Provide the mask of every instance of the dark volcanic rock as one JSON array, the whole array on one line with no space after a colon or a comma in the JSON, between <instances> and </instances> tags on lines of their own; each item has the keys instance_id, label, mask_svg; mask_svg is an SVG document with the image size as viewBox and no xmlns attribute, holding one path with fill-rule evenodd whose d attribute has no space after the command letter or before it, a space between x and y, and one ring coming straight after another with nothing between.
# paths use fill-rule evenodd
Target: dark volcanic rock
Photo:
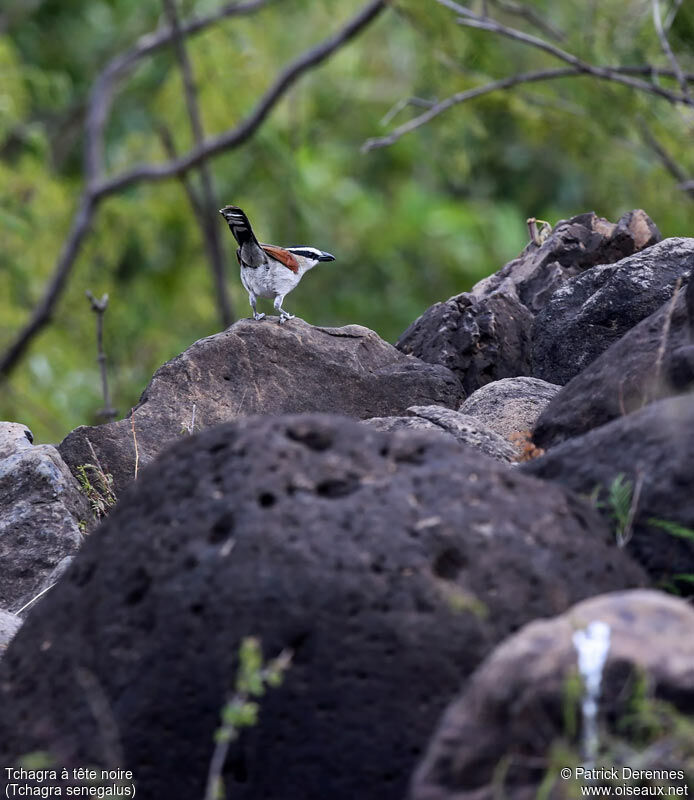
<instances>
[{"instance_id":1,"label":"dark volcanic rock","mask_svg":"<svg viewBox=\"0 0 694 800\"><path fill-rule=\"evenodd\" d=\"M221 426L181 441L143 473L84 547L47 602L34 608L0 662L0 763L13 764L17 755L38 750L54 754L59 765L103 764L107 747L86 686L98 687L98 703L109 710L109 730L119 731L124 765L134 771L140 797L188 800L201 797L222 705L234 682L239 642L247 635L260 637L267 658L290 646L295 656L282 686L263 696L259 723L232 746L224 775L227 794L237 800L275 797L311 800L402 800L409 775L435 721L460 684L496 642L533 617L558 613L595 592L644 584L643 570L610 543L609 529L589 507L559 487L537 481L435 434L385 434L339 416L254 418Z\"/></svg>"},{"instance_id":2,"label":"dark volcanic rock","mask_svg":"<svg viewBox=\"0 0 694 800\"><path fill-rule=\"evenodd\" d=\"M602 487L601 498L605 502L608 489L620 474L635 487L640 486L634 521L633 536L627 547L628 552L642 564L655 580L671 582L675 575L694 574L694 540L671 534L651 523L652 519L675 523L694 530L694 395L690 394L660 401L555 447L542 457L523 466L523 472L561 484L580 494L590 494L598 487ZM606 502L601 509L608 519L613 513ZM682 591L692 591L687 579L681 586Z\"/></svg>"},{"instance_id":3,"label":"dark volcanic rock","mask_svg":"<svg viewBox=\"0 0 694 800\"><path fill-rule=\"evenodd\" d=\"M76 481L54 447L47 445L32 446L25 434L26 426L14 423L1 422L0 427L0 565L0 608L15 612L47 586L55 568L65 557L76 552L82 541L82 531L92 517L91 510Z\"/></svg>"},{"instance_id":4,"label":"dark volcanic rock","mask_svg":"<svg viewBox=\"0 0 694 800\"><path fill-rule=\"evenodd\" d=\"M481 387L466 399L460 408L460 412L475 418L508 440L513 434L533 430L540 415L561 387L532 377L517 377L502 379Z\"/></svg>"},{"instance_id":5,"label":"dark volcanic rock","mask_svg":"<svg viewBox=\"0 0 694 800\"><path fill-rule=\"evenodd\" d=\"M512 444L486 425L475 418L441 406L413 406L408 409L409 417L379 417L362 421L382 431L409 430L431 430L448 435L459 443L473 448L498 461L507 462L513 461L517 454L516 449Z\"/></svg>"},{"instance_id":6,"label":"dark volcanic rock","mask_svg":"<svg viewBox=\"0 0 694 800\"><path fill-rule=\"evenodd\" d=\"M677 295L627 333L563 388L540 415L532 438L539 447L548 448L643 407L650 402L689 390L694 384L694 281L689 281L687 287L680 290Z\"/></svg>"},{"instance_id":7,"label":"dark volcanic rock","mask_svg":"<svg viewBox=\"0 0 694 800\"><path fill-rule=\"evenodd\" d=\"M515 800L531 800L541 794L541 785L548 776L556 778L550 796L558 798L582 796L577 780L561 780L552 773L551 748L567 736L567 683L577 669L576 633L599 621L610 627L609 649L603 675L599 717L601 729L608 728L610 736L628 741L632 731L636 736L630 761L628 747L619 748L611 740L609 764L620 768L624 765L654 770L684 770L687 780L689 749L678 749L676 721L671 718L671 730L667 729L666 716L645 708L648 701L638 697L639 680L647 679L648 696L665 700L686 717L694 711L694 611L686 602L658 592L642 590L610 594L584 601L558 618L532 622L497 648L472 676L463 694L448 708L411 785L410 800L491 800L500 796ZM643 747L643 735L656 718L662 721L661 746ZM686 795L686 781L667 781L684 788L678 793ZM581 711L575 699L574 718L581 719ZM574 739L572 743L578 753L581 745ZM644 781L636 781L645 794ZM644 714L638 725L639 712Z\"/></svg>"},{"instance_id":8,"label":"dark volcanic rock","mask_svg":"<svg viewBox=\"0 0 694 800\"><path fill-rule=\"evenodd\" d=\"M182 435L190 425L194 410L196 431L245 415L295 413L318 411L339 413L358 418L401 414L412 404L436 404L456 408L465 396L459 383L449 370L406 357L367 328L355 325L338 328L314 327L297 318L280 327L275 317L261 321L241 320L222 333L202 339L156 371L133 413L140 467L152 460L163 448ZM60 445L60 453L74 471L82 463L94 461L87 440L91 443L105 471L113 475L117 494L134 478L135 452L131 418L105 425L76 428Z\"/></svg>"},{"instance_id":9,"label":"dark volcanic rock","mask_svg":"<svg viewBox=\"0 0 694 800\"><path fill-rule=\"evenodd\" d=\"M9 643L21 625L21 619L15 615L7 611L0 609L0 657L1 659Z\"/></svg>"},{"instance_id":10,"label":"dark volcanic rock","mask_svg":"<svg viewBox=\"0 0 694 800\"><path fill-rule=\"evenodd\" d=\"M504 378L531 374L531 337L534 314L542 308L555 290L568 279L597 264L611 263L653 244L661 238L655 226L643 211L637 210L625 215L616 225L590 212L558 223L543 245L529 244L520 256L493 275L478 283L473 289L432 306L403 333L396 345L402 352L414 355L427 362L445 365L458 375L468 394L487 383Z\"/></svg>"},{"instance_id":11,"label":"dark volcanic rock","mask_svg":"<svg viewBox=\"0 0 694 800\"><path fill-rule=\"evenodd\" d=\"M477 283L470 293L478 300L500 291L515 296L534 314L542 309L555 291L568 279L596 265L614 263L660 241L661 237L657 228L644 211L639 209L627 213L615 224L591 212L558 222L548 239L540 246L530 243L519 257L511 261L496 273Z\"/></svg>"},{"instance_id":12,"label":"dark volcanic rock","mask_svg":"<svg viewBox=\"0 0 694 800\"><path fill-rule=\"evenodd\" d=\"M671 297L678 278L687 280L694 264L694 239L671 238L613 265L597 266L569 280L559 287L535 318L532 337L532 372L534 376L555 384L565 384L639 322L661 307Z\"/></svg>"}]
</instances>

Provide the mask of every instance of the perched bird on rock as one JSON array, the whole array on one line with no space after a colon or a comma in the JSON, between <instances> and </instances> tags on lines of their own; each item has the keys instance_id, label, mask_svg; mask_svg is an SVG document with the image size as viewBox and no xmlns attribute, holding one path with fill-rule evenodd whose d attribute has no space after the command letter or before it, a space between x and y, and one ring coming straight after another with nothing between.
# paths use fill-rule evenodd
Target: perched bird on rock
<instances>
[{"instance_id":1,"label":"perched bird on rock","mask_svg":"<svg viewBox=\"0 0 694 800\"><path fill-rule=\"evenodd\" d=\"M227 222L239 246L237 256L240 266L241 281L248 292L254 319L261 320L266 314L257 312L256 303L258 298L272 298L275 310L280 314L279 323L294 317L282 308L284 297L296 287L305 273L321 262L335 260L333 255L310 246L298 246L286 248L259 243L254 234L246 214L239 207L228 205L219 210Z\"/></svg>"}]
</instances>

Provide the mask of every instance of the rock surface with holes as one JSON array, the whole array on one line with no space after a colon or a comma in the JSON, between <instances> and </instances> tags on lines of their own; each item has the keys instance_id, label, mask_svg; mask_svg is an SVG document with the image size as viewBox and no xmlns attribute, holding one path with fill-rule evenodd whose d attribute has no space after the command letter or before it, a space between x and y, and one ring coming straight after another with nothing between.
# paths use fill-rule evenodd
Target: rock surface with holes
<instances>
[{"instance_id":1,"label":"rock surface with holes","mask_svg":"<svg viewBox=\"0 0 694 800\"><path fill-rule=\"evenodd\" d=\"M429 405L431 406L413 406L407 409L408 417L378 417L363 421L381 431L410 430L431 430L449 436L461 444L475 449L487 456L502 462L512 462L518 454L513 445L489 427L475 418L445 407Z\"/></svg>"},{"instance_id":2,"label":"rock surface with holes","mask_svg":"<svg viewBox=\"0 0 694 800\"><path fill-rule=\"evenodd\" d=\"M694 472L692 456L694 452L694 394L654 402L646 407L552 448L544 456L520 467L524 472L562 485L580 494L589 495L597 492L601 511L614 527L621 513L622 525L633 503L632 523L627 551L644 566L654 580L662 584L676 585L682 593L692 592L691 577L694 573L694 495L692 491ZM609 501L610 490L616 481L628 487L620 504ZM678 532L671 524L690 529L690 533Z\"/></svg>"},{"instance_id":3,"label":"rock surface with holes","mask_svg":"<svg viewBox=\"0 0 694 800\"><path fill-rule=\"evenodd\" d=\"M574 276L598 264L610 264L654 244L661 238L656 227L642 210L627 213L615 225L591 212L558 223L547 240L540 245L530 243L520 256L466 292L432 306L401 335L396 346L405 353L414 355L427 362L444 365L458 375L468 395L487 383L505 378L532 374L532 332L535 315L546 305L553 293Z\"/></svg>"},{"instance_id":4,"label":"rock surface with holes","mask_svg":"<svg viewBox=\"0 0 694 800\"><path fill-rule=\"evenodd\" d=\"M268 659L289 646L295 654L283 685L263 696L259 723L231 747L224 774L226 792L236 800L282 797L306 800L402 800L409 775L438 716L465 678L494 644L532 618L558 613L593 593L644 584L643 570L615 547L609 529L587 505L557 486L540 482L437 435L381 432L341 417L312 415L250 419L217 427L179 442L140 476L80 552L46 604L34 609L0 663L0 763L13 763L19 754L40 750L69 765L102 764L110 755L90 705L90 687L97 686L120 735L124 766L134 771L140 796L187 800L202 796L220 711L234 684L239 644L244 636L258 636Z\"/></svg>"},{"instance_id":5,"label":"rock surface with holes","mask_svg":"<svg viewBox=\"0 0 694 800\"><path fill-rule=\"evenodd\" d=\"M522 376L511 378L505 378L485 385L477 390L464 401L460 408L460 413L474 418L507 440L515 434L533 430L540 415L561 387L536 378Z\"/></svg>"},{"instance_id":6,"label":"rock surface with holes","mask_svg":"<svg viewBox=\"0 0 694 800\"><path fill-rule=\"evenodd\" d=\"M553 766L552 749L559 741L566 748L568 703L574 719L581 720L580 696L567 701L567 687L578 666L574 635L598 620L609 627L609 649L602 675L600 701L601 740L610 742L608 765L616 767L620 777L622 765L645 770L684 770L685 780L676 779L665 782L681 788L677 795L686 795L686 779L690 773L691 744L686 733L694 700L694 611L686 602L660 592L639 590L605 595L582 602L557 618L530 623L496 649L475 672L460 697L449 706L414 777L408 800L492 800L501 796L513 800L533 800L543 793L548 778L554 778L552 797L575 797L584 794L574 778L568 781L558 779L559 767L582 763L578 738L575 732L570 743L576 755ZM657 794L658 780L651 783L646 778L627 787L641 786L643 794ZM656 710L656 704L664 699L674 711ZM601 779L585 783L593 788L604 783ZM646 684L645 698L639 700L640 686ZM615 786L606 784L608 796Z\"/></svg>"},{"instance_id":7,"label":"rock surface with holes","mask_svg":"<svg viewBox=\"0 0 694 800\"><path fill-rule=\"evenodd\" d=\"M240 320L223 332L200 340L158 370L143 393L133 417L97 427L78 427L60 444L60 452L71 468L94 460L90 442L106 473L113 475L116 495L133 480L135 471L135 446L137 442L139 466L144 466L173 441L190 431L192 422L196 431L243 416L321 411L362 418L403 413L409 405L433 403L456 408L465 396L459 381L445 368L404 356L370 329L355 325L336 328L314 327L297 318L279 326L276 317L260 321Z\"/></svg>"},{"instance_id":8,"label":"rock surface with holes","mask_svg":"<svg viewBox=\"0 0 694 800\"><path fill-rule=\"evenodd\" d=\"M613 264L596 266L567 281L557 289L535 318L532 336L532 375L552 383L565 385L639 322L657 310L670 299L677 284L688 280L694 261L694 238L670 238L644 251Z\"/></svg>"},{"instance_id":9,"label":"rock surface with holes","mask_svg":"<svg viewBox=\"0 0 694 800\"><path fill-rule=\"evenodd\" d=\"M533 434L535 443L546 449L642 408L651 402L692 390L694 386L694 281L690 281L674 297L632 329L557 393L540 416Z\"/></svg>"},{"instance_id":10,"label":"rock surface with holes","mask_svg":"<svg viewBox=\"0 0 694 800\"><path fill-rule=\"evenodd\" d=\"M46 587L54 569L67 556L76 552L82 541L82 530L87 528L92 516L85 497L56 449L49 445L32 445L32 437L26 426L15 423L1 422L0 427L0 564L0 609L15 612Z\"/></svg>"}]
</instances>

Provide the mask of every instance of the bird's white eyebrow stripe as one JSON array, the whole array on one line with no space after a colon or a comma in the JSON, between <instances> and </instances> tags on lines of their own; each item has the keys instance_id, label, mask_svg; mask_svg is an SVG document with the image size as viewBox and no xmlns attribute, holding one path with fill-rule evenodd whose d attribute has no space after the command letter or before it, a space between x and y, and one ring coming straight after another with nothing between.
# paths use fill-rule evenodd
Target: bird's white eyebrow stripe
<instances>
[{"instance_id":1,"label":"bird's white eyebrow stripe","mask_svg":"<svg viewBox=\"0 0 694 800\"><path fill-rule=\"evenodd\" d=\"M289 247L285 248L294 254L306 257L320 256L324 253L316 248L311 247L307 246L296 246L294 247Z\"/></svg>"}]
</instances>

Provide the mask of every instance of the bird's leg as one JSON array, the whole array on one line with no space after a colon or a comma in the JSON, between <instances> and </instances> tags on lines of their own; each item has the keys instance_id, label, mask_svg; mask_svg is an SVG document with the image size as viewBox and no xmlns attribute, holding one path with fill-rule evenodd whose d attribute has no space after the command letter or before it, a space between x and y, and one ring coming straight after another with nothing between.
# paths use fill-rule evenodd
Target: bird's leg
<instances>
[{"instance_id":1,"label":"bird's leg","mask_svg":"<svg viewBox=\"0 0 694 800\"><path fill-rule=\"evenodd\" d=\"M284 296L277 295L274 300L273 304L276 311L280 313L279 323L281 324L287 320L294 318L294 315L290 314L284 310L281 306L284 299Z\"/></svg>"},{"instance_id":2,"label":"bird's leg","mask_svg":"<svg viewBox=\"0 0 694 800\"><path fill-rule=\"evenodd\" d=\"M265 313L258 313L256 307L256 303L257 299L255 294L249 291L249 301L253 311L253 316L254 320L260 320L265 317Z\"/></svg>"}]
</instances>

